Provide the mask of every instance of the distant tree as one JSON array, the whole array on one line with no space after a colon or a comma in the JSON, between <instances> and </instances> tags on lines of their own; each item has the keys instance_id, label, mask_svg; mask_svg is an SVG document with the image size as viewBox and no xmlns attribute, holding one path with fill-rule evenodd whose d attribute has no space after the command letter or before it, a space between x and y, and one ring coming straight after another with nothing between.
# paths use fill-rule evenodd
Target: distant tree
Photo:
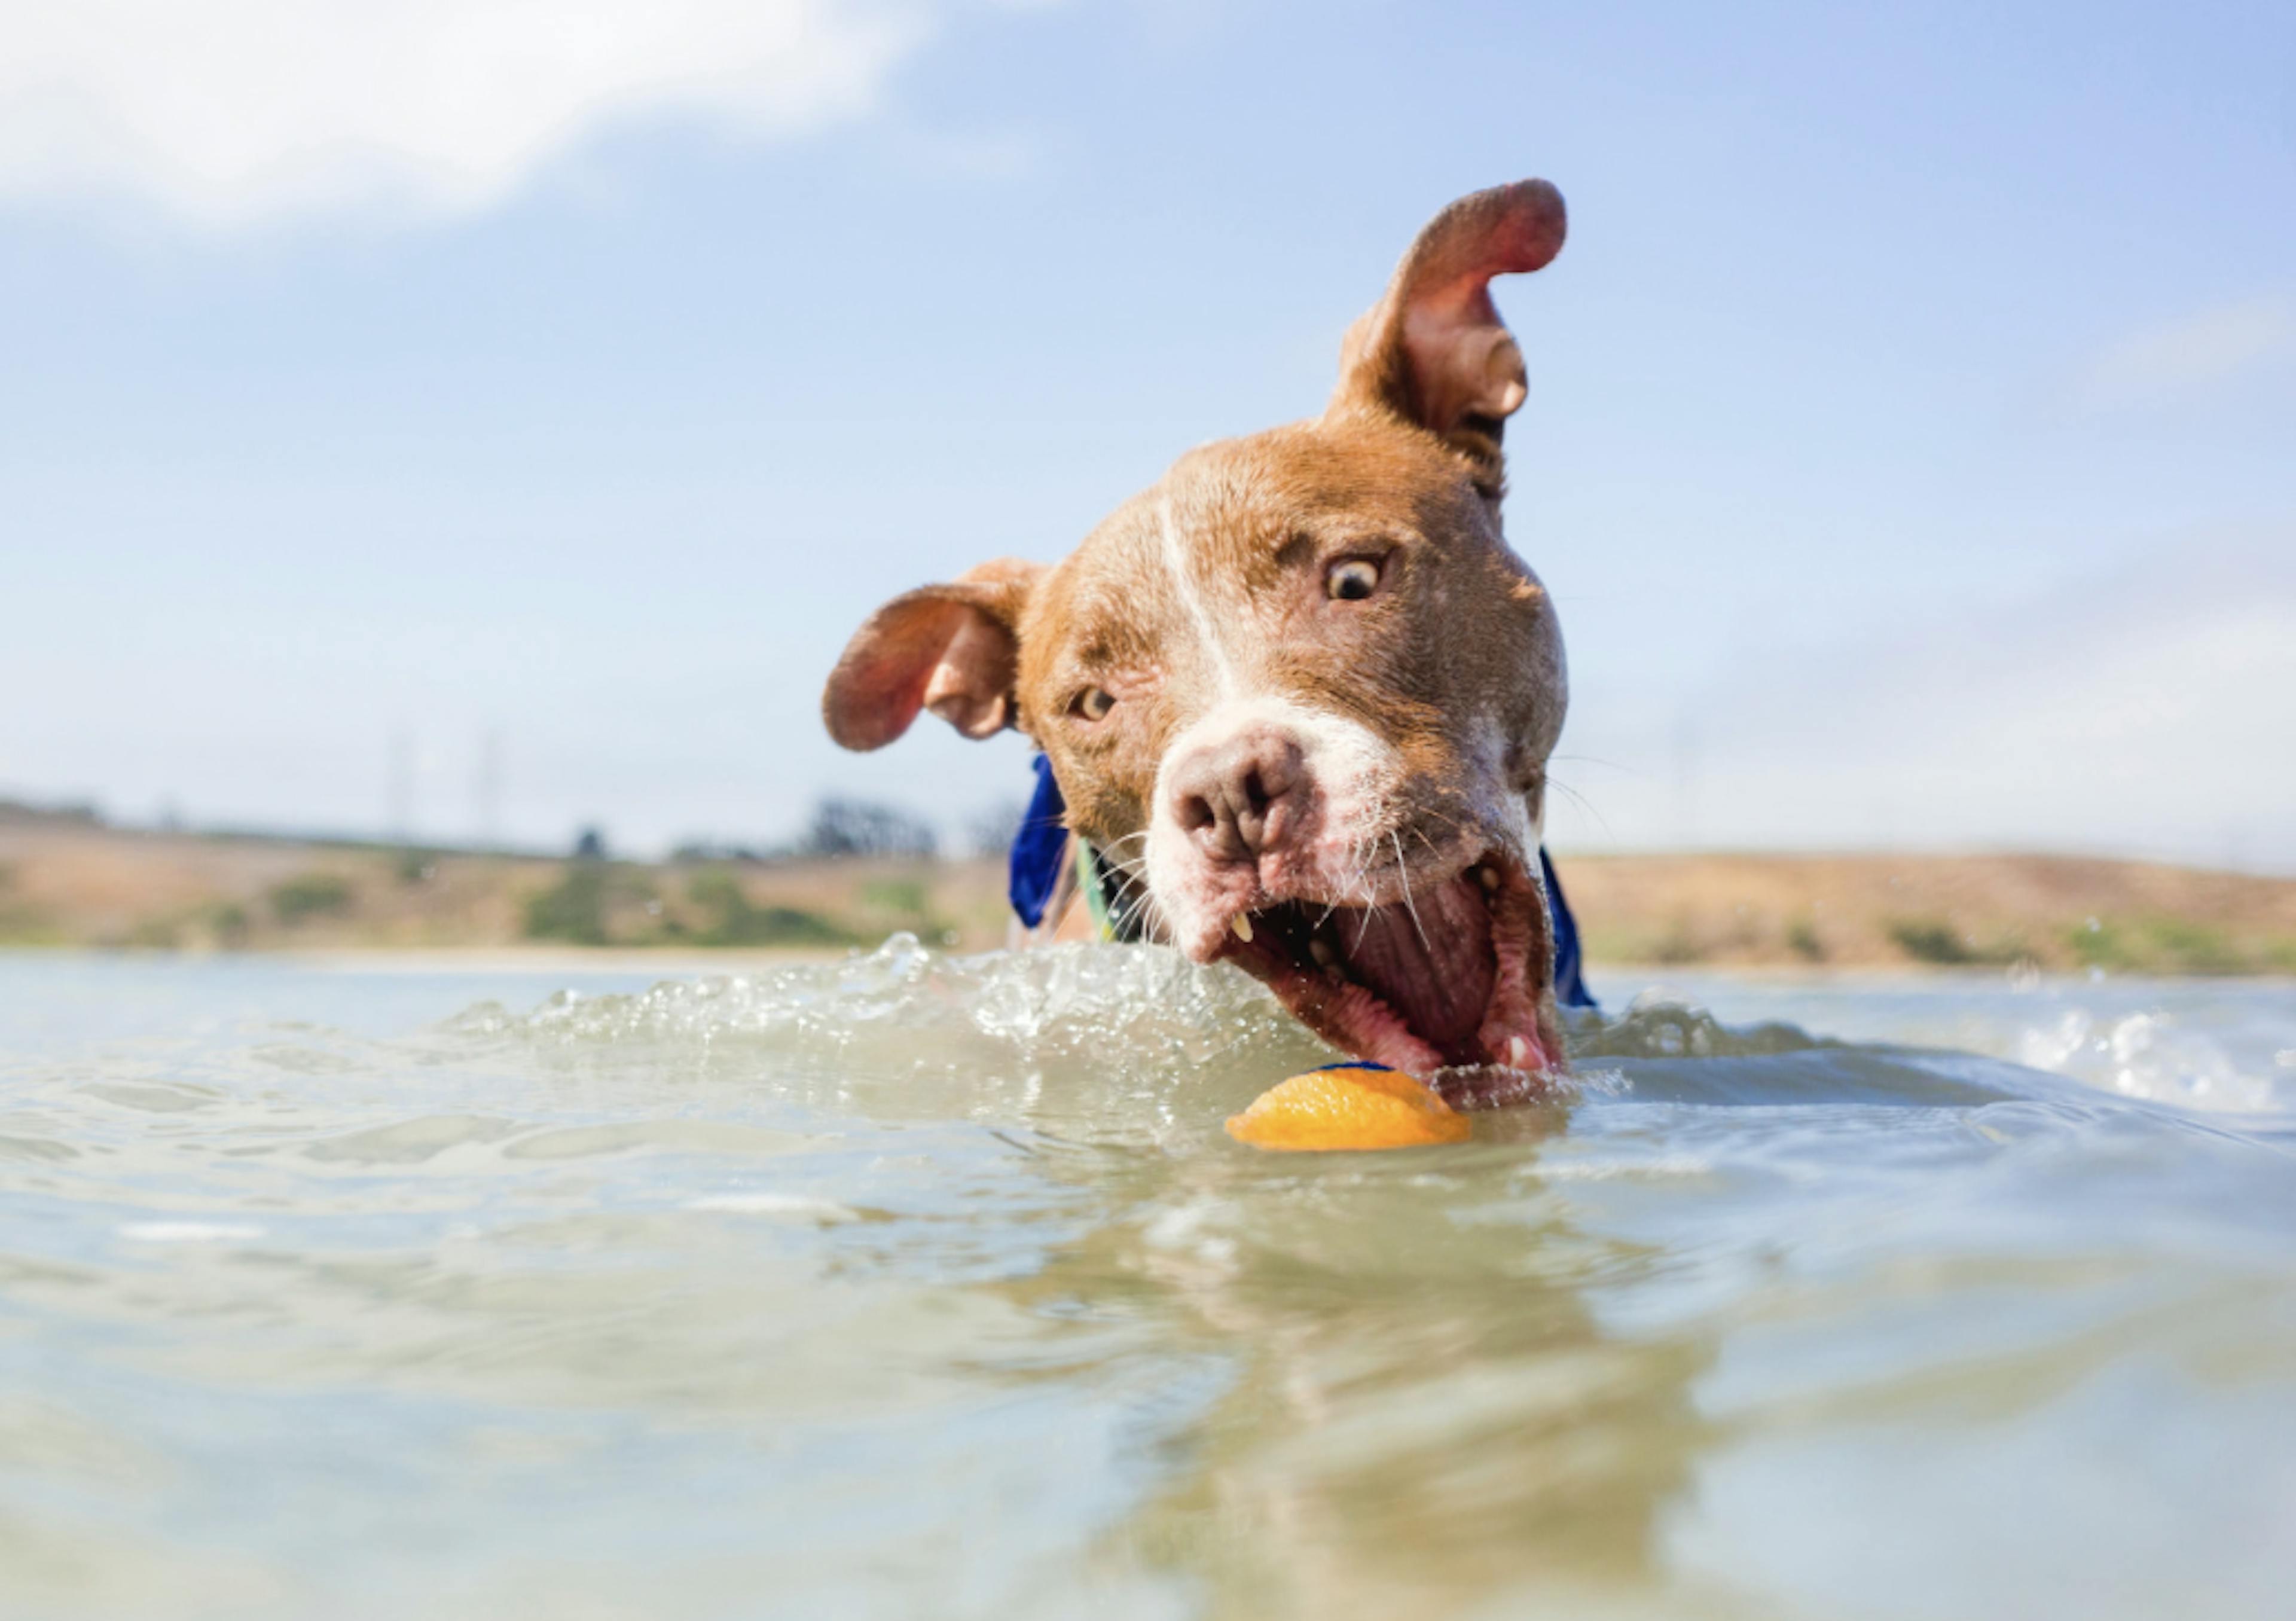
<instances>
[{"instance_id":1,"label":"distant tree","mask_svg":"<svg viewBox=\"0 0 2296 1621\"><path fill-rule=\"evenodd\" d=\"M12 798L0 798L0 823L57 823L89 827L102 826L105 823L102 815L92 802L74 803L37 803Z\"/></svg>"},{"instance_id":2,"label":"distant tree","mask_svg":"<svg viewBox=\"0 0 2296 1621\"><path fill-rule=\"evenodd\" d=\"M601 829L594 826L584 828L578 836L573 851L573 857L578 860L600 861L606 858L607 853L605 836Z\"/></svg>"},{"instance_id":3,"label":"distant tree","mask_svg":"<svg viewBox=\"0 0 2296 1621\"><path fill-rule=\"evenodd\" d=\"M893 806L830 797L818 802L808 832L800 847L800 854L815 857L899 856L931 859L938 853L938 839L930 823Z\"/></svg>"},{"instance_id":4,"label":"distant tree","mask_svg":"<svg viewBox=\"0 0 2296 1621\"><path fill-rule=\"evenodd\" d=\"M669 857L671 864L685 865L719 863L756 864L766 858L756 847L710 839L696 839L685 841L674 847Z\"/></svg>"}]
</instances>

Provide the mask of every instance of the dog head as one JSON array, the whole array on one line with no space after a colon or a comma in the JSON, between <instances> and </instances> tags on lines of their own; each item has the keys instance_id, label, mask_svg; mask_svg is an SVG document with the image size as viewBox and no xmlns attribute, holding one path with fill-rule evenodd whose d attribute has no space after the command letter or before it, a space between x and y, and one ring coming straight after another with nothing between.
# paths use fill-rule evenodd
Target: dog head
<instances>
[{"instance_id":1,"label":"dog head","mask_svg":"<svg viewBox=\"0 0 2296 1621\"><path fill-rule=\"evenodd\" d=\"M1546 182L1527 181L1462 198L1421 232L1379 302L1346 334L1338 387L1322 417L1189 452L1154 487L1119 507L1057 567L1001 561L893 599L861 627L829 680L824 714L837 741L858 749L891 742L926 708L973 738L1017 725L1047 752L1069 804L1070 825L1124 875L1154 933L1200 962L1232 960L1267 983L1293 1014L1345 1050L1419 1075L1461 1064L1536 1070L1561 1065L1548 923L1538 858L1548 758L1563 719L1567 682L1560 633L1547 594L1501 533L1502 423L1525 398L1524 364L1488 292L1494 275L1538 270L1562 245L1563 201Z\"/></svg>"}]
</instances>

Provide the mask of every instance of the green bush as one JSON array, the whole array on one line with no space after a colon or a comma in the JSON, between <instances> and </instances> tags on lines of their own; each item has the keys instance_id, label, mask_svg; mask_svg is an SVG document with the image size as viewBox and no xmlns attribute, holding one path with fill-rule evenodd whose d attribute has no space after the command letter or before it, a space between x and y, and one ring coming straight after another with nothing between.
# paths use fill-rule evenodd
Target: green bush
<instances>
[{"instance_id":1,"label":"green bush","mask_svg":"<svg viewBox=\"0 0 2296 1621\"><path fill-rule=\"evenodd\" d=\"M2152 925L2152 932L2162 965L2178 973L2198 975L2226 975L2255 971L2256 963L2218 928L2179 919L2160 919Z\"/></svg>"},{"instance_id":2,"label":"green bush","mask_svg":"<svg viewBox=\"0 0 2296 1621\"><path fill-rule=\"evenodd\" d=\"M1945 921L1937 919L1898 919L1887 925L1890 937L1907 956L1917 962L1941 966L1998 966L2013 962L2024 954L2016 941L2005 941L1981 946L1973 937L1964 935Z\"/></svg>"},{"instance_id":3,"label":"green bush","mask_svg":"<svg viewBox=\"0 0 2296 1621\"><path fill-rule=\"evenodd\" d=\"M235 949L244 945L250 930L251 922L244 908L234 903L224 902L209 908L206 921L217 944L226 948Z\"/></svg>"},{"instance_id":4,"label":"green bush","mask_svg":"<svg viewBox=\"0 0 2296 1621\"><path fill-rule=\"evenodd\" d=\"M2069 929L2066 937L2072 954L2083 965L2126 972L2193 975L2241 975L2296 967L2296 943L2277 940L2243 946L2214 926L2181 919L2158 917L2137 920L2090 921Z\"/></svg>"},{"instance_id":5,"label":"green bush","mask_svg":"<svg viewBox=\"0 0 2296 1621\"><path fill-rule=\"evenodd\" d=\"M871 881L862 887L860 897L864 905L873 909L907 918L922 918L928 908L928 894L925 883L913 879L890 879Z\"/></svg>"},{"instance_id":6,"label":"green bush","mask_svg":"<svg viewBox=\"0 0 2296 1621\"><path fill-rule=\"evenodd\" d=\"M348 882L338 874L316 872L294 877L275 887L269 893L270 906L281 922L291 925L313 917L340 914L350 910L354 894Z\"/></svg>"},{"instance_id":7,"label":"green bush","mask_svg":"<svg viewBox=\"0 0 2296 1621\"><path fill-rule=\"evenodd\" d=\"M524 932L529 938L562 940L583 945L604 945L608 938L606 925L607 870L603 863L580 860L569 865L557 885L529 896L525 906Z\"/></svg>"},{"instance_id":8,"label":"green bush","mask_svg":"<svg viewBox=\"0 0 2296 1621\"><path fill-rule=\"evenodd\" d=\"M836 945L849 943L850 936L816 913L786 906L756 906L733 875L719 870L695 873L688 884L688 899L709 918L693 937L698 944L722 946Z\"/></svg>"}]
</instances>

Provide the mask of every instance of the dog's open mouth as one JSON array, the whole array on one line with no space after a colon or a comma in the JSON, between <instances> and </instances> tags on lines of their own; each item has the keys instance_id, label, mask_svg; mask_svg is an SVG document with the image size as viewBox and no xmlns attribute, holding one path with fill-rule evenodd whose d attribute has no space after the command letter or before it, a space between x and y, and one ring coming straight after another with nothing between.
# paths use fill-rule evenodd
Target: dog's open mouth
<instances>
[{"instance_id":1,"label":"dog's open mouth","mask_svg":"<svg viewBox=\"0 0 2296 1621\"><path fill-rule=\"evenodd\" d=\"M1220 954L1267 983L1292 1015L1349 1053L1425 1077L1441 1071L1485 1068L1532 1076L1561 1067L1562 1051L1546 995L1551 977L1551 943L1544 894L1518 862L1494 849L1445 882L1417 885L1409 902L1371 908L1292 900L1239 915ZM1486 1101L1492 1086L1464 1077L1444 1088L1471 1101Z\"/></svg>"}]
</instances>

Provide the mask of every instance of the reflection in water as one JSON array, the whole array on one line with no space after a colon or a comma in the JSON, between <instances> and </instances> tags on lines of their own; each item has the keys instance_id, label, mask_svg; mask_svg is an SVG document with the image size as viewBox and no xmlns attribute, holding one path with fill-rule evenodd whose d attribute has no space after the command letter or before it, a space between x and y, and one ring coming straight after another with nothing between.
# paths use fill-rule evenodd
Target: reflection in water
<instances>
[{"instance_id":1,"label":"reflection in water","mask_svg":"<svg viewBox=\"0 0 2296 1621\"><path fill-rule=\"evenodd\" d=\"M1509 1198L1482 1208L1472 1242L1463 1242L1456 1192L1500 1167L1494 1161L1450 1172L1412 1152L1413 1166L1202 1170L1173 1187L1162 1167L1143 1169L1128 1216L1052 1253L1042 1271L1003 1287L1036 1314L1145 1320L1158 1346L1218 1362L1223 1388L1209 1406L1155 1440L1160 1481L1141 1508L1102 1542L1103 1560L1184 1573L1201 1587L1209 1616L1455 1615L1512 1592L1637 1585L1651 1573L1656 1519L1701 1438L1687 1388L1712 1352L1696 1335L1662 1335L1636 1342L1603 1334L1580 1290L1633 1272L1648 1256L1575 1232L1533 1177L1508 1176ZM1562 1128L1560 1109L1538 1112L1541 1128Z\"/></svg>"}]
</instances>

